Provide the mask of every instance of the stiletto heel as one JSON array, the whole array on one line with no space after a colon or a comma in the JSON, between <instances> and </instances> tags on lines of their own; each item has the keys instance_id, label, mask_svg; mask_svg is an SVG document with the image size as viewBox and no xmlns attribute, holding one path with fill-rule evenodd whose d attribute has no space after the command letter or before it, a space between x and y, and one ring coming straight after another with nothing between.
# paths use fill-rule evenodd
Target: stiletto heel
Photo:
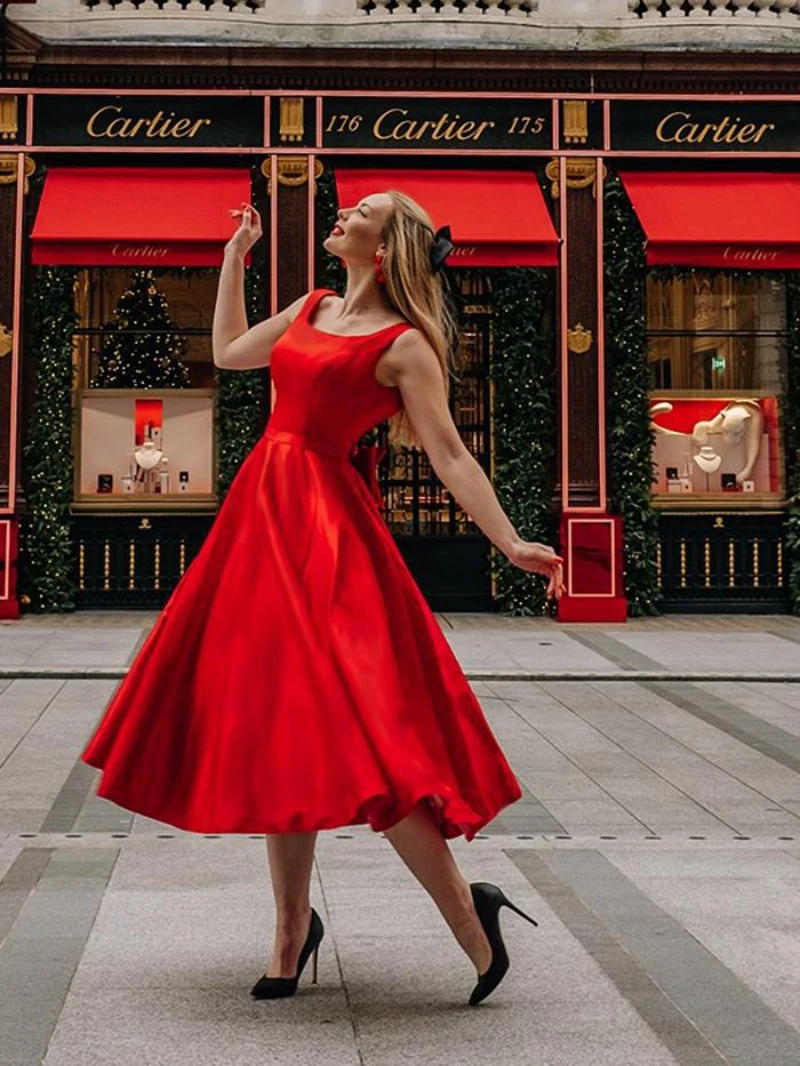
<instances>
[{"instance_id":1,"label":"stiletto heel","mask_svg":"<svg viewBox=\"0 0 800 1066\"><path fill-rule=\"evenodd\" d=\"M485 882L470 883L473 900L477 913L492 949L492 959L489 967L479 978L469 998L469 1005L476 1005L488 996L497 986L505 975L509 967L508 957L500 930L499 919L499 911L504 905L519 914L532 924L538 927L538 922L519 908L509 900L498 886Z\"/></svg>"},{"instance_id":2,"label":"stiletto heel","mask_svg":"<svg viewBox=\"0 0 800 1066\"><path fill-rule=\"evenodd\" d=\"M318 914L312 906L309 932L299 955L296 975L289 977L270 977L266 975L261 976L251 990L251 995L258 999L269 999L290 996L296 991L299 979L309 958L313 954L313 975L312 982L317 984L318 964L318 953L319 945L324 935L324 926Z\"/></svg>"},{"instance_id":3,"label":"stiletto heel","mask_svg":"<svg viewBox=\"0 0 800 1066\"><path fill-rule=\"evenodd\" d=\"M509 900L506 898L504 901L505 905L536 926L538 926L538 922L528 915Z\"/></svg>"}]
</instances>

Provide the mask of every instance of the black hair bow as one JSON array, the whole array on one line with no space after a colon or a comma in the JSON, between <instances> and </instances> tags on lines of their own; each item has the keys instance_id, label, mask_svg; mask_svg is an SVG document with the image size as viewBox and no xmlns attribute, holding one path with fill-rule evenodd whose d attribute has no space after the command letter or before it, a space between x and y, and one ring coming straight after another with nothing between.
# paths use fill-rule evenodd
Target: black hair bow
<instances>
[{"instance_id":1,"label":"black hair bow","mask_svg":"<svg viewBox=\"0 0 800 1066\"><path fill-rule=\"evenodd\" d=\"M445 225L436 231L432 248L430 253L432 270L435 274L440 271L448 255L454 250L455 246L451 239L451 233L449 225Z\"/></svg>"}]
</instances>

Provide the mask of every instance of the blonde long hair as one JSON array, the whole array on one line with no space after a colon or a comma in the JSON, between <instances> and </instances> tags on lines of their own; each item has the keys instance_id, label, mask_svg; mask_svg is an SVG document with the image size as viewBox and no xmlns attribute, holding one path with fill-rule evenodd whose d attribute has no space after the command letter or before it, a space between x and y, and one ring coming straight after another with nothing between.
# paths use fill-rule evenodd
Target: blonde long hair
<instances>
[{"instance_id":1,"label":"blonde long hair","mask_svg":"<svg viewBox=\"0 0 800 1066\"><path fill-rule=\"evenodd\" d=\"M394 200L394 208L381 235L387 246L381 267L385 278L384 289L391 305L421 332L436 353L441 367L446 397L450 395L450 374L456 372L459 340L459 325L453 309L447 299L443 273L433 273L430 257L435 235L433 223L427 212L412 198L400 191L390 189L385 192ZM421 442L404 408L389 419L389 443L409 446L421 446Z\"/></svg>"}]
</instances>

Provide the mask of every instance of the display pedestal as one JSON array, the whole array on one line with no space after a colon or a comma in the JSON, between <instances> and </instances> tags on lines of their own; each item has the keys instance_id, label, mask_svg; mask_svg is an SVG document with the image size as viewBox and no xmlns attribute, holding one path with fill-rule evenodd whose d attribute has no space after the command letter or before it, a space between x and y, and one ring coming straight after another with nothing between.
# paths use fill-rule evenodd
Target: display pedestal
<instances>
[{"instance_id":1,"label":"display pedestal","mask_svg":"<svg viewBox=\"0 0 800 1066\"><path fill-rule=\"evenodd\" d=\"M18 518L13 516L0 519L0 619L7 620L17 620L20 616L20 607L17 592L18 552Z\"/></svg>"},{"instance_id":2,"label":"display pedestal","mask_svg":"<svg viewBox=\"0 0 800 1066\"><path fill-rule=\"evenodd\" d=\"M560 527L561 553L564 559L564 577L565 591L557 603L557 619L561 622L596 622L603 623L627 621L627 602L623 589L622 516L573 509L562 511Z\"/></svg>"}]
</instances>

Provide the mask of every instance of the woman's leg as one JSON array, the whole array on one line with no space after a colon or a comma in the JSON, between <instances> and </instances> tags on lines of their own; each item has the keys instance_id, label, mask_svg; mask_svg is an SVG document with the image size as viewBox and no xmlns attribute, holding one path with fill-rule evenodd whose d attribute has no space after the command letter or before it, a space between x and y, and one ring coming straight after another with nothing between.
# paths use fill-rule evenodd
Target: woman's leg
<instances>
[{"instance_id":1,"label":"woman's leg","mask_svg":"<svg viewBox=\"0 0 800 1066\"><path fill-rule=\"evenodd\" d=\"M469 885L460 872L446 840L441 834L428 803L422 800L413 812L383 833L408 867L432 897L459 943L473 962L479 975L485 972L491 962L492 950L476 912Z\"/></svg>"},{"instance_id":2,"label":"woman's leg","mask_svg":"<svg viewBox=\"0 0 800 1066\"><path fill-rule=\"evenodd\" d=\"M317 831L301 833L267 834L266 841L271 880L276 908L275 944L271 960L265 972L266 976L294 976L300 952L308 934L311 910L310 899L310 883Z\"/></svg>"}]
</instances>

